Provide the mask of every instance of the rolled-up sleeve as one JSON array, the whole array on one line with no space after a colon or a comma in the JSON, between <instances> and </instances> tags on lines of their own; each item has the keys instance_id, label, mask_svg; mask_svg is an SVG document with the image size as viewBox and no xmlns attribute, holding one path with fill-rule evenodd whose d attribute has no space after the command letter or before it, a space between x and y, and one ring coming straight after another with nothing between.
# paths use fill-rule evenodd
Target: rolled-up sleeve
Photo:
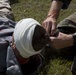
<instances>
[{"instance_id":1,"label":"rolled-up sleeve","mask_svg":"<svg viewBox=\"0 0 76 75\"><path fill-rule=\"evenodd\" d=\"M71 1L72 0L51 0L54 1L62 1L63 2L62 9L67 9Z\"/></svg>"}]
</instances>

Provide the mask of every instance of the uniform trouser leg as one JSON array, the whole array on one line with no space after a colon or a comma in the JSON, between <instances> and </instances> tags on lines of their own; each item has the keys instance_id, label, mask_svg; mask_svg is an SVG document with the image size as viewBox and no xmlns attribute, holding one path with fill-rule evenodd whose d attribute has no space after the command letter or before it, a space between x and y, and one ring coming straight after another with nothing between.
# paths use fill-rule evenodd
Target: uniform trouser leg
<instances>
[{"instance_id":1,"label":"uniform trouser leg","mask_svg":"<svg viewBox=\"0 0 76 75\"><path fill-rule=\"evenodd\" d=\"M72 75L76 75L76 57L75 55L72 66L71 67Z\"/></svg>"},{"instance_id":2,"label":"uniform trouser leg","mask_svg":"<svg viewBox=\"0 0 76 75\"><path fill-rule=\"evenodd\" d=\"M13 13L11 9L10 2L9 0L0 0L0 17L6 18L9 19L14 20L14 18Z\"/></svg>"},{"instance_id":3,"label":"uniform trouser leg","mask_svg":"<svg viewBox=\"0 0 76 75\"><path fill-rule=\"evenodd\" d=\"M59 31L60 31L67 34L72 34L76 32L76 12L74 13L59 23L58 26ZM76 75L76 46L71 46L73 47L66 48L62 50L61 51L65 52L64 57L66 53L67 54L70 56L70 57L74 55L74 58L73 63L71 69L73 75Z\"/></svg>"},{"instance_id":4,"label":"uniform trouser leg","mask_svg":"<svg viewBox=\"0 0 76 75\"><path fill-rule=\"evenodd\" d=\"M73 59L74 58L74 60L72 65L71 70L72 71L73 75L76 75L76 57L75 56L76 56L76 46L72 46L67 48L61 49L60 50L56 50L51 48L50 46L46 46L45 49L41 53L45 57L47 61L50 56L61 56L65 58L72 58ZM65 34L72 34L76 32L76 12L71 15L60 22L57 26L57 27L59 31L65 33ZM74 57L75 57L75 58Z\"/></svg>"},{"instance_id":5,"label":"uniform trouser leg","mask_svg":"<svg viewBox=\"0 0 76 75\"><path fill-rule=\"evenodd\" d=\"M74 13L65 19L60 22L57 26L57 27L59 31L64 33L67 34L72 34L76 32L76 12ZM71 56L71 55L75 55L76 53L76 46L71 46L73 47L66 48L62 50L59 51L63 51Z\"/></svg>"}]
</instances>

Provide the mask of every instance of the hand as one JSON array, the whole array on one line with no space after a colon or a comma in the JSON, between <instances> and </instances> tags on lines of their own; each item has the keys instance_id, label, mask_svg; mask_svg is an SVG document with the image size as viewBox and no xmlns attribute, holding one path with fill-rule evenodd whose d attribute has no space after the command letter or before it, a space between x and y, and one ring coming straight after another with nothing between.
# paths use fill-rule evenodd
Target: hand
<instances>
[{"instance_id":1,"label":"hand","mask_svg":"<svg viewBox=\"0 0 76 75\"><path fill-rule=\"evenodd\" d=\"M60 49L74 45L73 44L73 38L71 34L69 35L59 32L58 36L56 37L50 37L50 44L53 48L58 49Z\"/></svg>"},{"instance_id":2,"label":"hand","mask_svg":"<svg viewBox=\"0 0 76 75\"><path fill-rule=\"evenodd\" d=\"M49 18L45 19L43 23L42 24L42 25L45 29L48 34L49 32L49 35L54 35L55 32L57 27L56 19L55 19L51 17L47 17Z\"/></svg>"}]
</instances>

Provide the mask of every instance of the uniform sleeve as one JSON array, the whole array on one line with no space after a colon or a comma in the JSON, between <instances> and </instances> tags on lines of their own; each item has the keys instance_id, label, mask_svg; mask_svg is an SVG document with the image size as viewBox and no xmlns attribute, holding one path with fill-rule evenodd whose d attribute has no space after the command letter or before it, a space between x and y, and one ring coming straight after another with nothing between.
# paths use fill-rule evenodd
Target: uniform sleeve
<instances>
[{"instance_id":1,"label":"uniform sleeve","mask_svg":"<svg viewBox=\"0 0 76 75\"><path fill-rule=\"evenodd\" d=\"M71 1L71 0L54 0L56 1L62 1L63 2L62 9L67 9ZM53 0L51 0L53 1L55 1Z\"/></svg>"}]
</instances>

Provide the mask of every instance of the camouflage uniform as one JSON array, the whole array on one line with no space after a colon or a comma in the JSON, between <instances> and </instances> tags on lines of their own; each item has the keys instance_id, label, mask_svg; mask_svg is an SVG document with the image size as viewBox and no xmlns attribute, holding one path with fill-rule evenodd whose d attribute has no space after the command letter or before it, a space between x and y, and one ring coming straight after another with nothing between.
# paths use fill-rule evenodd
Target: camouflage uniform
<instances>
[{"instance_id":1,"label":"camouflage uniform","mask_svg":"<svg viewBox=\"0 0 76 75\"><path fill-rule=\"evenodd\" d=\"M59 31L60 31L67 34L72 34L76 32L76 12L74 13L60 22L57 27ZM71 57L73 56L74 58L73 63L71 67L72 74L75 75L76 75L76 46L75 45L71 47L69 47L61 50L59 51L63 51L59 53L64 55L63 56L65 56L65 55Z\"/></svg>"},{"instance_id":2,"label":"camouflage uniform","mask_svg":"<svg viewBox=\"0 0 76 75\"><path fill-rule=\"evenodd\" d=\"M57 50L57 51L54 49L51 48L52 47L46 46L46 48L45 49L48 50L48 53L45 53L48 54L48 57L51 55L51 56L59 56L59 55L63 57L73 58L74 57L74 61L73 61L72 67L71 67L72 73L73 75L76 75L76 46L75 45L70 47L72 47L64 48L64 49ZM71 15L63 20L57 25L58 30L61 32L65 33L65 34L72 34L76 32L76 12ZM62 6L63 9L67 8L71 0L60 0L60 1L63 1L63 6ZM66 2L66 1L68 1ZM66 5L65 4L66 4ZM65 6L64 6L65 5ZM47 51L46 52L47 52ZM47 56L47 55L46 56Z\"/></svg>"},{"instance_id":3,"label":"camouflage uniform","mask_svg":"<svg viewBox=\"0 0 76 75\"><path fill-rule=\"evenodd\" d=\"M60 31L67 34L72 34L76 32L76 12L74 13L68 17L66 18L58 24L58 27L57 27L59 31ZM62 51L61 54L62 52L65 56L65 54L71 57L74 56L75 56L74 59L73 65L72 66L72 70L71 68L73 75L76 75L76 55L75 57L76 53L76 46L74 44L74 46L66 48L62 50L59 51Z\"/></svg>"},{"instance_id":4,"label":"camouflage uniform","mask_svg":"<svg viewBox=\"0 0 76 75\"><path fill-rule=\"evenodd\" d=\"M59 31L67 34L72 34L76 32L76 12L71 15L60 22L57 26L57 28ZM52 50L50 50L51 47L48 46L46 46L46 49L48 49L48 51L50 53L49 51L51 51L52 54L52 56L53 54L60 54L64 56L64 52L68 57L72 57L73 56L74 57L76 55L76 50L75 49L76 49L76 47L74 46L60 50L58 50L56 53L55 49ZM68 8L68 6L70 4L71 0L59 0L63 2L62 9ZM65 49L67 49L65 50ZM69 49L70 49L70 50ZM69 50L69 51L68 50ZM49 55L49 54L48 55Z\"/></svg>"}]
</instances>

